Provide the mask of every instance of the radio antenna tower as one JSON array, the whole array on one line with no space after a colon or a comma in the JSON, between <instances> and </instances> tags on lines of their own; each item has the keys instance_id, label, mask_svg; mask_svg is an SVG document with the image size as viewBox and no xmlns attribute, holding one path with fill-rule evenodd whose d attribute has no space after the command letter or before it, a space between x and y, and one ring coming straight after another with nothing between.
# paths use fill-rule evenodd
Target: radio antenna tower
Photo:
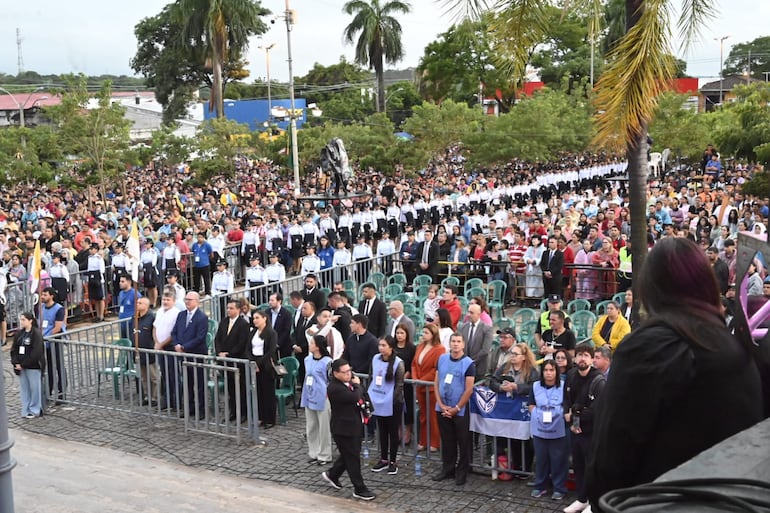
<instances>
[{"instance_id":1,"label":"radio antenna tower","mask_svg":"<svg viewBox=\"0 0 770 513\"><path fill-rule=\"evenodd\" d=\"M17 57L17 61L18 75L21 75L24 71L24 66L22 50L22 40L20 28L16 28Z\"/></svg>"}]
</instances>

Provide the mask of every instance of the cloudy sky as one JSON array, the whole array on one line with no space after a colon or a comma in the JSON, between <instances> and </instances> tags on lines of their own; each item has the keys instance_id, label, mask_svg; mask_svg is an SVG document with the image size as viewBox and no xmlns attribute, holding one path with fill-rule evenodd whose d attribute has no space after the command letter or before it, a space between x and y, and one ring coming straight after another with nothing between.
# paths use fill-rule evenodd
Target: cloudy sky
<instances>
[{"instance_id":1,"label":"cloudy sky","mask_svg":"<svg viewBox=\"0 0 770 513\"><path fill-rule=\"evenodd\" d=\"M0 27L0 72L16 74L17 68L16 28L21 29L24 68L43 74L73 72L82 72L89 75L112 74L133 74L128 64L137 47L132 28L141 18L157 14L167 2L163 0L135 0L129 1L107 0L28 0L24 2L5 2L0 5L4 21ZM291 8L297 12L297 22L292 33L292 46L295 76L304 75L316 62L327 65L337 62L342 54L352 61L353 48L343 44L342 32L350 18L340 10L345 0L290 0ZM689 55L683 56L688 63L688 74L703 78L719 76L719 42L713 38L730 35L724 46L724 56L728 55L730 45L770 34L770 29L762 27L770 17L770 0L714 0L721 11L706 27L700 42L695 44ZM416 66L426 46L455 21L445 13L444 3L431 0L411 0L413 7L412 15L401 17L406 55L400 67ZM288 76L286 29L282 20L277 20L268 33L252 41L248 56L252 78L265 77L265 58L258 45L277 43L271 52L271 74L273 79L286 80ZM283 13L286 0L263 0L261 4L276 13Z\"/></svg>"}]
</instances>

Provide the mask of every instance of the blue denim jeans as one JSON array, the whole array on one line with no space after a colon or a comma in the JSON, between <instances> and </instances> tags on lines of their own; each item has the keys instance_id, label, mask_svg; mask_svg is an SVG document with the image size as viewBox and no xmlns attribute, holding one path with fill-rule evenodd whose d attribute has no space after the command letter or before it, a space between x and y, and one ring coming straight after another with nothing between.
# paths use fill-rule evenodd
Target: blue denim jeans
<instances>
[{"instance_id":1,"label":"blue denim jeans","mask_svg":"<svg viewBox=\"0 0 770 513\"><path fill-rule=\"evenodd\" d=\"M536 463L534 488L539 490L546 489L549 478L552 482L554 491L563 493L567 493L566 484L568 470L569 448L568 439L564 437L553 439L546 439L533 436Z\"/></svg>"}]
</instances>

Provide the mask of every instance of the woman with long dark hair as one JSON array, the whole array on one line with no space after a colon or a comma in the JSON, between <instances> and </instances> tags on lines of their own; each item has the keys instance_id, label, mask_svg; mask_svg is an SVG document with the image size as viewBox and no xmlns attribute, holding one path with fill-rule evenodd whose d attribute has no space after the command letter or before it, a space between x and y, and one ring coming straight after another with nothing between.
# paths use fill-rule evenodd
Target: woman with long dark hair
<instances>
[{"instance_id":1,"label":"woman with long dark hair","mask_svg":"<svg viewBox=\"0 0 770 513\"><path fill-rule=\"evenodd\" d=\"M277 353L277 335L264 312L257 310L253 313L253 328L250 334L250 347L249 358L257 363L256 377L258 404L258 413L260 424L267 429L273 427L275 423L276 411L275 386L275 374L273 366Z\"/></svg>"},{"instance_id":2,"label":"woman with long dark hair","mask_svg":"<svg viewBox=\"0 0 770 513\"><path fill-rule=\"evenodd\" d=\"M41 386L42 370L45 364L45 356L43 338L41 331L36 325L34 315L30 312L25 312L19 315L20 329L16 332L11 350L11 360L15 374L19 375L21 402L22 409L21 414L24 418L34 418L40 416L42 411L42 393Z\"/></svg>"},{"instance_id":3,"label":"woman with long dark hair","mask_svg":"<svg viewBox=\"0 0 770 513\"><path fill-rule=\"evenodd\" d=\"M395 334L396 345L394 349L395 354L404 362L405 373L404 379L412 379L412 365L414 358L416 347L410 337L409 330L405 324L400 324L396 327ZM415 402L413 385L409 384L404 384L404 413L403 418L404 424L403 443L408 446L411 443L414 420Z\"/></svg>"},{"instance_id":4,"label":"woman with long dark hair","mask_svg":"<svg viewBox=\"0 0 770 513\"><path fill-rule=\"evenodd\" d=\"M371 377L368 392L374 411L379 432L380 460L372 468L372 472L380 472L386 469L388 474L393 475L397 474L396 456L399 444L399 433L404 405L404 398L403 394L405 369L403 360L395 354L396 340L389 334L379 340L378 345L379 354L375 355L372 360L369 373Z\"/></svg>"},{"instance_id":5,"label":"woman with long dark hair","mask_svg":"<svg viewBox=\"0 0 770 513\"><path fill-rule=\"evenodd\" d=\"M594 463L587 471L587 488L592 504L607 491L649 482L726 438L762 420L762 392L758 370L752 358L726 327L716 277L704 253L695 243L683 238L665 238L655 245L635 279L642 305L647 315L645 321L620 344L614 354L609 382L602 395L594 426Z\"/></svg>"}]
</instances>

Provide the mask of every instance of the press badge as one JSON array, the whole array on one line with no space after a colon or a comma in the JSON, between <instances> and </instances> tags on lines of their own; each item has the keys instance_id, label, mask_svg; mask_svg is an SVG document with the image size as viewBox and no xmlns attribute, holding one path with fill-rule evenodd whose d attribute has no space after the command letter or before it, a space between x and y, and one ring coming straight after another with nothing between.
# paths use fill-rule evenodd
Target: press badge
<instances>
[{"instance_id":1,"label":"press badge","mask_svg":"<svg viewBox=\"0 0 770 513\"><path fill-rule=\"evenodd\" d=\"M199 256L195 256L195 262L200 262L200 258Z\"/></svg>"},{"instance_id":2,"label":"press badge","mask_svg":"<svg viewBox=\"0 0 770 513\"><path fill-rule=\"evenodd\" d=\"M444 383L446 384L450 386L453 380L453 374L448 374L445 376Z\"/></svg>"},{"instance_id":3,"label":"press badge","mask_svg":"<svg viewBox=\"0 0 770 513\"><path fill-rule=\"evenodd\" d=\"M120 314L124 313L124 306L120 306L119 311Z\"/></svg>"},{"instance_id":4,"label":"press badge","mask_svg":"<svg viewBox=\"0 0 770 513\"><path fill-rule=\"evenodd\" d=\"M306 386L313 386L314 378L313 376L307 376L306 379L306 383L305 381Z\"/></svg>"},{"instance_id":5,"label":"press badge","mask_svg":"<svg viewBox=\"0 0 770 513\"><path fill-rule=\"evenodd\" d=\"M543 411L543 423L552 423L552 412L549 410L545 410L547 411Z\"/></svg>"},{"instance_id":6,"label":"press badge","mask_svg":"<svg viewBox=\"0 0 770 513\"><path fill-rule=\"evenodd\" d=\"M380 375L379 375L375 377L375 385L379 387L383 385L383 377Z\"/></svg>"},{"instance_id":7,"label":"press badge","mask_svg":"<svg viewBox=\"0 0 770 513\"><path fill-rule=\"evenodd\" d=\"M47 328L48 326L48 320L46 319L45 318L42 322L42 328Z\"/></svg>"},{"instance_id":8,"label":"press badge","mask_svg":"<svg viewBox=\"0 0 770 513\"><path fill-rule=\"evenodd\" d=\"M18 355L24 355L26 351L25 345L24 347L23 345L19 347Z\"/></svg>"}]
</instances>

